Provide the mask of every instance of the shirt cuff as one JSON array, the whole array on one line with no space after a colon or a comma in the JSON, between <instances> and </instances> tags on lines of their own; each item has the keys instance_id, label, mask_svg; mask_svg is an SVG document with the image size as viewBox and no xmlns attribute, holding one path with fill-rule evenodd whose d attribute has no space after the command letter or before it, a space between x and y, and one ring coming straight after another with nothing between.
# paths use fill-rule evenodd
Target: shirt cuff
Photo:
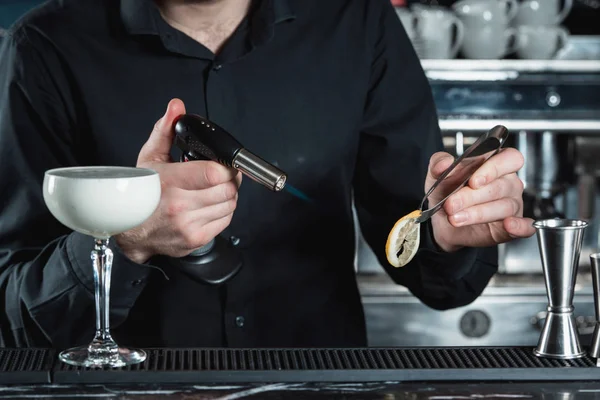
<instances>
[{"instance_id":1,"label":"shirt cuff","mask_svg":"<svg viewBox=\"0 0 600 400\"><path fill-rule=\"evenodd\" d=\"M111 275L111 301L115 306L128 307L132 307L144 287L151 270L148 266L131 261L122 251L114 239L109 242L109 247L113 252L113 261ZM73 272L79 280L90 292L94 293L94 280L91 256L91 252L94 246L94 240L89 236L76 232L72 232L67 239L66 248L69 261Z\"/></svg>"},{"instance_id":2,"label":"shirt cuff","mask_svg":"<svg viewBox=\"0 0 600 400\"><path fill-rule=\"evenodd\" d=\"M447 252L441 249L435 241L433 234L433 230L430 219L421 225L421 245L417 254L419 257L421 268L426 268L428 271L427 275L432 276L437 276L444 279L455 280L459 280L466 276L472 269L476 262L480 250L476 248L465 247L455 252Z\"/></svg>"}]
</instances>

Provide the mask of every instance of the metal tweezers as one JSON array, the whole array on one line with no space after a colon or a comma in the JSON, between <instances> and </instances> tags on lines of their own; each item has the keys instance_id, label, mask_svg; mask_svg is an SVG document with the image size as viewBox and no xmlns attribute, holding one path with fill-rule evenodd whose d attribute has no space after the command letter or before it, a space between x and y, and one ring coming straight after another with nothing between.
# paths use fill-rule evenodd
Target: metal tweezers
<instances>
[{"instance_id":1,"label":"metal tweezers","mask_svg":"<svg viewBox=\"0 0 600 400\"><path fill-rule=\"evenodd\" d=\"M454 161L439 177L428 191L421 202L420 209L423 210L431 193L445 180L456 167L464 161L470 161L463 170L456 173L461 174L466 174L462 177L458 176L459 183L457 187L444 197L442 200L432 207L423 211L419 217L415 219L415 223L421 223L426 221L433 215L441 209L447 199L467 184L468 181L476 170L491 157L499 152L506 141L509 135L507 128L501 125L497 125L486 133L482 135L470 146L465 150L463 154Z\"/></svg>"}]
</instances>

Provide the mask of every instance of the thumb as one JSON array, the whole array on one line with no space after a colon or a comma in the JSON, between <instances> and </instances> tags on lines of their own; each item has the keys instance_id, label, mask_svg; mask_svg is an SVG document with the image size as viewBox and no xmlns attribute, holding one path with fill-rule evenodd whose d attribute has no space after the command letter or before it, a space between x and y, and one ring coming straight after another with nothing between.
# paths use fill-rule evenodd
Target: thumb
<instances>
[{"instance_id":1,"label":"thumb","mask_svg":"<svg viewBox=\"0 0 600 400\"><path fill-rule=\"evenodd\" d=\"M171 161L170 153L174 138L175 133L173 127L174 120L179 116L186 113L185 106L183 102L179 99L175 98L169 102L165 113L162 118L157 121L148 139L140 151L138 158L138 163L149 162L162 162L166 163Z\"/></svg>"},{"instance_id":2,"label":"thumb","mask_svg":"<svg viewBox=\"0 0 600 400\"><path fill-rule=\"evenodd\" d=\"M428 177L432 179L436 179L454 162L454 158L451 154L444 152L438 152L433 154L430 160L429 164Z\"/></svg>"}]
</instances>

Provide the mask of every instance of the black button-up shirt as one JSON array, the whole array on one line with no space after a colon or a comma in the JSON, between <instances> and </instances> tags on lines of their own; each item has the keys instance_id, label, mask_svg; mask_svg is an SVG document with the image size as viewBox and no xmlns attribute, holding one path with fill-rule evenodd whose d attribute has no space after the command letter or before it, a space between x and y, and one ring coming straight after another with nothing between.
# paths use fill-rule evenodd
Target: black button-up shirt
<instances>
[{"instance_id":1,"label":"black button-up shirt","mask_svg":"<svg viewBox=\"0 0 600 400\"><path fill-rule=\"evenodd\" d=\"M111 311L114 336L123 345L147 346L366 346L365 324L354 268L353 197L364 236L389 274L429 306L444 310L474 301L496 270L495 260L482 250L466 249L450 255L436 250L428 224L422 230L421 249L410 265L400 269L389 268L383 253L387 234L397 219L420 206L429 157L443 148L435 108L425 74L388 0L256 0L250 13L218 55L166 23L150 0L55 0L32 11L13 26L0 55L0 288L4 306L0 312L1 341L4 346L68 346L90 342L94 326L93 277L90 258L91 238L69 231L52 217L44 203L41 189L44 171L54 167L97 164L134 166L140 149L171 98L181 97L189 112L204 115L233 134L245 147L288 172L290 184L306 193L314 202L308 203L286 192L274 193L246 178L232 223L223 235L236 237L245 263L239 274L222 286L208 286L183 273L169 258L157 257L140 266L127 259L114 244Z\"/></svg>"}]
</instances>

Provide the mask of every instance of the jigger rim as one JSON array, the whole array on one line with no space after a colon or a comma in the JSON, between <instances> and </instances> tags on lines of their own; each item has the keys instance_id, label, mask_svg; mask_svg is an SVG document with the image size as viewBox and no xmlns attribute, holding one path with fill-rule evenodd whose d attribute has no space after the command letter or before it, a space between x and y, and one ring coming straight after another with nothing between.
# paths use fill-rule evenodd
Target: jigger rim
<instances>
[{"instance_id":1,"label":"jigger rim","mask_svg":"<svg viewBox=\"0 0 600 400\"><path fill-rule=\"evenodd\" d=\"M537 220L532 224L534 228L539 229L553 229L568 230L579 229L584 228L588 226L588 222L584 220L578 219L555 218L549 219Z\"/></svg>"}]
</instances>

